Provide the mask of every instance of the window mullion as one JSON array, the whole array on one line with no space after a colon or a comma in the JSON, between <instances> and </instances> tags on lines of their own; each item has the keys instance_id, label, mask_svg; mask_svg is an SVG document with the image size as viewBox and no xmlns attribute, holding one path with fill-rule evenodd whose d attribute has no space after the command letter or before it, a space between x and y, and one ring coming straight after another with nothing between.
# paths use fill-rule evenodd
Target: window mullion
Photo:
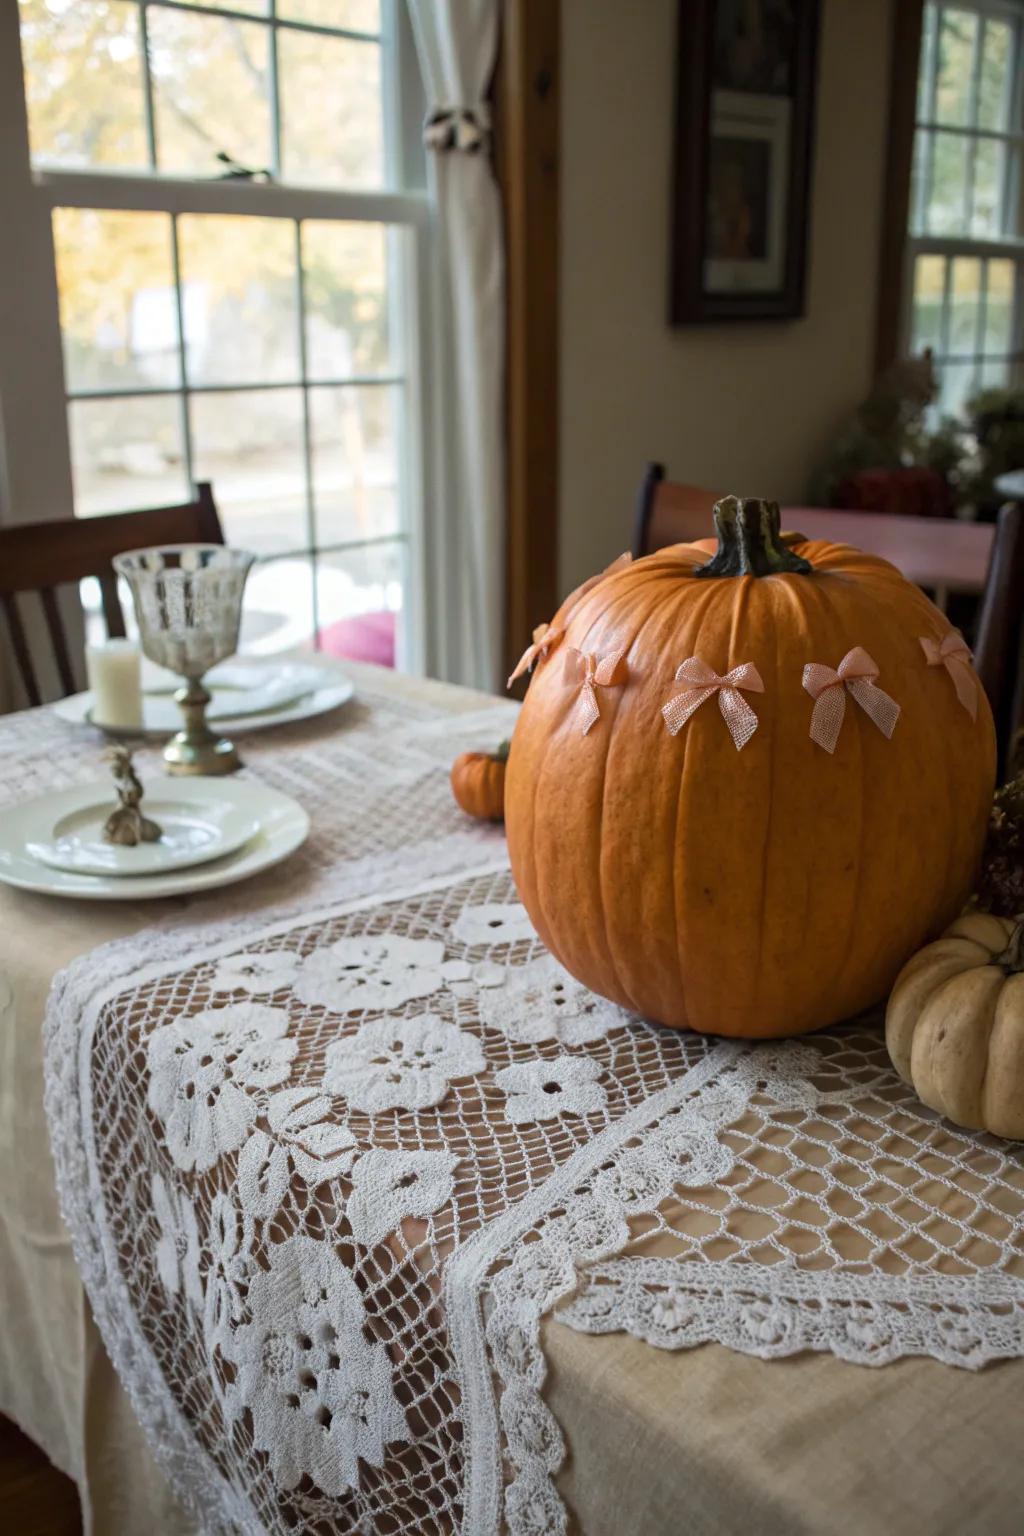
<instances>
[{"instance_id":1,"label":"window mullion","mask_svg":"<svg viewBox=\"0 0 1024 1536\"><path fill-rule=\"evenodd\" d=\"M967 234L973 233L974 190L978 149L978 119L980 80L984 41L987 25L985 19L979 14L975 31L971 67L971 75L967 117L968 125L972 135L969 141L964 189L964 205L963 226Z\"/></svg>"}]
</instances>

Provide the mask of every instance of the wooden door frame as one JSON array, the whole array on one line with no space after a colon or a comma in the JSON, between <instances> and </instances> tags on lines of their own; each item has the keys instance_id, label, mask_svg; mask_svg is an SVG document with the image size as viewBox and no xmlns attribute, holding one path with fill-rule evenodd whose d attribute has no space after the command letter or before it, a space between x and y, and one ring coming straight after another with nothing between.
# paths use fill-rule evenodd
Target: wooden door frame
<instances>
[{"instance_id":1,"label":"wooden door frame","mask_svg":"<svg viewBox=\"0 0 1024 1536\"><path fill-rule=\"evenodd\" d=\"M884 373L901 355L906 258L919 65L922 33L924 0L895 0L892 17L886 169L880 237L876 315L875 374Z\"/></svg>"},{"instance_id":2,"label":"wooden door frame","mask_svg":"<svg viewBox=\"0 0 1024 1536\"><path fill-rule=\"evenodd\" d=\"M509 670L522 651L535 624L550 618L558 602L559 302L560 0L501 0L501 42L493 86L495 169L501 191L506 255L506 519L505 650Z\"/></svg>"}]
</instances>

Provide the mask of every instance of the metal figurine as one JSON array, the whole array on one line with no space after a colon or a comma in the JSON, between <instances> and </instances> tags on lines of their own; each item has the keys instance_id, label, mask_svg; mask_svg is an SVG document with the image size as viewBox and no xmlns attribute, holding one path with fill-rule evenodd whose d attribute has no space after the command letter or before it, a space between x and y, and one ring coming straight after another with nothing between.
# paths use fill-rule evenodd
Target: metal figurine
<instances>
[{"instance_id":1,"label":"metal figurine","mask_svg":"<svg viewBox=\"0 0 1024 1536\"><path fill-rule=\"evenodd\" d=\"M132 752L128 747L116 746L107 755L112 764L112 771L117 787L119 804L106 821L103 831L104 840L115 845L134 846L141 842L156 842L162 835L161 827L141 812L140 805L144 792L132 762Z\"/></svg>"}]
</instances>

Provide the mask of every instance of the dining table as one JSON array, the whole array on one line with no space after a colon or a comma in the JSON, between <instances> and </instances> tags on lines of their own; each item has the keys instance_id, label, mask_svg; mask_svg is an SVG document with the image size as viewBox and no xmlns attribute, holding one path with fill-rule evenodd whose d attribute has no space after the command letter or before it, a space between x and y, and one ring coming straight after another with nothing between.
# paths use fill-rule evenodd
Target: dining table
<instances>
[{"instance_id":1,"label":"dining table","mask_svg":"<svg viewBox=\"0 0 1024 1536\"><path fill-rule=\"evenodd\" d=\"M311 816L308 841L279 867L217 892L133 903L55 898L0 886L0 1408L78 1485L85 1531L101 1536L184 1536L185 1532L584 1533L588 1535L917 1533L998 1536L1019 1532L1024 1491L1024 1159L1015 1145L957 1129L923 1107L889 1067L877 1012L805 1040L752 1045L667 1031L588 994L544 952L516 898L502 826L469 821L453 803L447 779L456 752L493 749L515 726L516 703L353 662L354 699L340 712L244 738L242 772L295 797ZM41 708L0 717L0 816L17 817L19 802L102 775L103 737ZM143 781L160 763L150 747L137 755Z\"/></svg>"}]
</instances>

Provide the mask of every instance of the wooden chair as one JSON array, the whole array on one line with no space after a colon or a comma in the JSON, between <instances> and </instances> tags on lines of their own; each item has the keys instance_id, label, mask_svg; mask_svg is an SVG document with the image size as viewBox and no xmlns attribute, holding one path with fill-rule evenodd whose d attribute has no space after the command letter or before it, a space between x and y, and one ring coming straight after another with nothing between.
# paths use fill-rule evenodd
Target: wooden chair
<instances>
[{"instance_id":1,"label":"wooden chair","mask_svg":"<svg viewBox=\"0 0 1024 1536\"><path fill-rule=\"evenodd\" d=\"M1023 768L1021 735L1024 730L1024 501L1007 502L998 515L990 565L975 632L975 666L990 702L996 723L1000 776Z\"/></svg>"},{"instance_id":2,"label":"wooden chair","mask_svg":"<svg viewBox=\"0 0 1024 1536\"><path fill-rule=\"evenodd\" d=\"M996 723L1000 773L1011 771L1016 743L1018 759L1024 756L1024 499L1010 501L1002 508L995 528L989 524L799 507L783 513L783 526L799 527L810 538L832 537L838 542L848 542L889 559L922 587L964 592L981 598L973 646L977 671L990 702ZM632 552L636 558L673 543L712 536L711 511L720 494L698 487L666 481L662 465L648 464L638 496Z\"/></svg>"},{"instance_id":3,"label":"wooden chair","mask_svg":"<svg viewBox=\"0 0 1024 1536\"><path fill-rule=\"evenodd\" d=\"M98 579L107 633L112 637L124 637L126 630L111 559L125 550L180 543L225 543L209 482L196 486L196 500L183 505L101 516L22 525L0 530L0 602L5 614L17 668L31 706L43 702L18 602L18 594L37 593L39 598L64 697L77 691L66 633L58 602L57 588L91 577Z\"/></svg>"}]
</instances>

